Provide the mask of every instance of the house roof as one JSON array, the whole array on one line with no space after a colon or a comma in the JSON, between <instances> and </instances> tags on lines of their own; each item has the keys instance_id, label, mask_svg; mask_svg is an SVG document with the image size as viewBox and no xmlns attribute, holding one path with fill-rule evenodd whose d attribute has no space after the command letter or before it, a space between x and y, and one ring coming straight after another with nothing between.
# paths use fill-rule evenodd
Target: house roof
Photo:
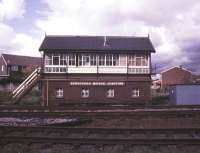
<instances>
[{"instance_id":1,"label":"house roof","mask_svg":"<svg viewBox=\"0 0 200 153\"><path fill-rule=\"evenodd\" d=\"M179 66L175 66L175 67L170 68L161 72L161 74L165 73L174 69L176 69L186 71L192 74L193 72L185 68Z\"/></svg>"},{"instance_id":2,"label":"house roof","mask_svg":"<svg viewBox=\"0 0 200 153\"><path fill-rule=\"evenodd\" d=\"M4 58L7 65L14 65L29 66L40 66L41 64L41 58L39 57L23 56L19 55L6 54L2 54L3 58Z\"/></svg>"},{"instance_id":3,"label":"house roof","mask_svg":"<svg viewBox=\"0 0 200 153\"><path fill-rule=\"evenodd\" d=\"M39 49L39 51L51 51L60 50L67 51L71 50L76 51L81 51L85 52L94 51L100 51L98 52L105 51L118 51L116 52L123 51L127 51L129 52L134 51L155 52L155 50L149 38L150 37L135 37L109 36L45 36L45 37Z\"/></svg>"}]
</instances>

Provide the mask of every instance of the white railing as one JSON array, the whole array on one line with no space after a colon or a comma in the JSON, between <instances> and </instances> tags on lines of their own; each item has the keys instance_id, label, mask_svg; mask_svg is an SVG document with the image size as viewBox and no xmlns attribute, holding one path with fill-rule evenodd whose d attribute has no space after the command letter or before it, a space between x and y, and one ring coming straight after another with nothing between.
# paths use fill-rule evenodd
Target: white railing
<instances>
[{"instance_id":1,"label":"white railing","mask_svg":"<svg viewBox=\"0 0 200 153\"><path fill-rule=\"evenodd\" d=\"M67 67L65 66L45 66L44 71L46 73L66 73L67 71Z\"/></svg>"},{"instance_id":2,"label":"white railing","mask_svg":"<svg viewBox=\"0 0 200 153\"><path fill-rule=\"evenodd\" d=\"M149 74L150 73L150 69L148 68L128 68L128 73L131 74Z\"/></svg>"},{"instance_id":3,"label":"white railing","mask_svg":"<svg viewBox=\"0 0 200 153\"><path fill-rule=\"evenodd\" d=\"M40 74L41 69L39 68L38 68L32 72L18 87L12 92L12 98L14 98L20 95L24 90L30 86L32 82L34 82L37 78L38 80L38 78Z\"/></svg>"},{"instance_id":4,"label":"white railing","mask_svg":"<svg viewBox=\"0 0 200 153\"><path fill-rule=\"evenodd\" d=\"M69 74L78 73L93 73L93 74L97 73L106 74L110 73L117 74L127 74L125 73L134 74L150 74L150 68L146 67L136 67L118 66L88 66L90 67L83 66L85 67L77 66L45 66L44 69L44 73L71 73Z\"/></svg>"}]
</instances>

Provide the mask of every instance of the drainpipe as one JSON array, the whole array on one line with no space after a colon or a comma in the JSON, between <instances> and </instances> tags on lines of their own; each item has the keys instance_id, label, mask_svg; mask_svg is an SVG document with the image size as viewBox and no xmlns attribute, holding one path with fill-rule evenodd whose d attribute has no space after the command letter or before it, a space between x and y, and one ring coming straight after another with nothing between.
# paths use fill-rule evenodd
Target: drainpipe
<instances>
[{"instance_id":1,"label":"drainpipe","mask_svg":"<svg viewBox=\"0 0 200 153\"><path fill-rule=\"evenodd\" d=\"M48 83L48 79L47 81L47 88L46 93L47 91L46 96L47 96L46 99L46 103L47 101L46 105L49 106L49 98L48 94L49 90L48 87L49 89L48 85L49 87Z\"/></svg>"}]
</instances>

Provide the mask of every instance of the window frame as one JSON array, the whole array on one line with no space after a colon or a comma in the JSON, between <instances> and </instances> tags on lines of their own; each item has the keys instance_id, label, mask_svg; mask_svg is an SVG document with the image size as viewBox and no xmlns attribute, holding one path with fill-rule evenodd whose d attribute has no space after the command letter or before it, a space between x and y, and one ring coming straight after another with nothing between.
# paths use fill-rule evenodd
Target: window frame
<instances>
[{"instance_id":1,"label":"window frame","mask_svg":"<svg viewBox=\"0 0 200 153\"><path fill-rule=\"evenodd\" d=\"M141 89L136 88L134 89L132 89L131 92L131 97L134 98L139 98L141 93L140 90Z\"/></svg>"},{"instance_id":2,"label":"window frame","mask_svg":"<svg viewBox=\"0 0 200 153\"><path fill-rule=\"evenodd\" d=\"M69 64L67 64L68 62L67 58L68 60L67 55L68 54L60 54L60 60L59 65L64 66Z\"/></svg>"},{"instance_id":3,"label":"window frame","mask_svg":"<svg viewBox=\"0 0 200 153\"><path fill-rule=\"evenodd\" d=\"M127 66L127 55L123 54L119 54L119 66Z\"/></svg>"},{"instance_id":4,"label":"window frame","mask_svg":"<svg viewBox=\"0 0 200 153\"><path fill-rule=\"evenodd\" d=\"M114 98L115 96L115 90L113 89L108 89L106 93L106 97L109 98Z\"/></svg>"},{"instance_id":5,"label":"window frame","mask_svg":"<svg viewBox=\"0 0 200 153\"><path fill-rule=\"evenodd\" d=\"M60 64L60 55L56 55L56 54L52 56L52 61L53 59L52 63L53 62L52 64L55 66L59 66ZM58 58L56 61L55 58ZM58 62L58 64L54 64L57 63Z\"/></svg>"},{"instance_id":6,"label":"window frame","mask_svg":"<svg viewBox=\"0 0 200 153\"><path fill-rule=\"evenodd\" d=\"M63 88L56 88L55 92L55 96L57 99L61 99L64 98L64 92Z\"/></svg>"},{"instance_id":7,"label":"window frame","mask_svg":"<svg viewBox=\"0 0 200 153\"><path fill-rule=\"evenodd\" d=\"M78 58L79 62L78 60L78 65L80 66L84 66L82 67L86 66L90 66L91 64L91 55L89 54L80 54Z\"/></svg>"},{"instance_id":8,"label":"window frame","mask_svg":"<svg viewBox=\"0 0 200 153\"><path fill-rule=\"evenodd\" d=\"M106 59L105 57L105 62L106 66L113 66L113 58L112 54L107 54L105 55Z\"/></svg>"},{"instance_id":9,"label":"window frame","mask_svg":"<svg viewBox=\"0 0 200 153\"><path fill-rule=\"evenodd\" d=\"M90 94L90 93L89 89L82 89L81 92L81 98L89 98Z\"/></svg>"},{"instance_id":10,"label":"window frame","mask_svg":"<svg viewBox=\"0 0 200 153\"><path fill-rule=\"evenodd\" d=\"M45 60L44 62L46 67L46 65L53 65L53 60L52 56L54 56L50 53L45 54L45 58L44 56Z\"/></svg>"},{"instance_id":11,"label":"window frame","mask_svg":"<svg viewBox=\"0 0 200 153\"><path fill-rule=\"evenodd\" d=\"M90 66L97 66L97 55L93 54L91 54L90 57Z\"/></svg>"},{"instance_id":12,"label":"window frame","mask_svg":"<svg viewBox=\"0 0 200 153\"><path fill-rule=\"evenodd\" d=\"M4 69L4 65L1 66L1 70L3 73Z\"/></svg>"},{"instance_id":13,"label":"window frame","mask_svg":"<svg viewBox=\"0 0 200 153\"><path fill-rule=\"evenodd\" d=\"M11 71L17 72L18 70L19 72L19 66L17 65L12 65L11 67Z\"/></svg>"},{"instance_id":14,"label":"window frame","mask_svg":"<svg viewBox=\"0 0 200 153\"><path fill-rule=\"evenodd\" d=\"M106 62L105 58L105 54L100 54L98 57L98 63L99 61L98 65L101 66L105 66L105 60Z\"/></svg>"},{"instance_id":15,"label":"window frame","mask_svg":"<svg viewBox=\"0 0 200 153\"><path fill-rule=\"evenodd\" d=\"M68 66L76 66L76 54L68 54Z\"/></svg>"},{"instance_id":16,"label":"window frame","mask_svg":"<svg viewBox=\"0 0 200 153\"><path fill-rule=\"evenodd\" d=\"M119 59L120 61L119 54L113 54L112 57L112 66L119 66L120 62Z\"/></svg>"},{"instance_id":17,"label":"window frame","mask_svg":"<svg viewBox=\"0 0 200 153\"><path fill-rule=\"evenodd\" d=\"M132 67L145 67L149 66L149 59L148 54L129 54L128 57L128 65Z\"/></svg>"}]
</instances>

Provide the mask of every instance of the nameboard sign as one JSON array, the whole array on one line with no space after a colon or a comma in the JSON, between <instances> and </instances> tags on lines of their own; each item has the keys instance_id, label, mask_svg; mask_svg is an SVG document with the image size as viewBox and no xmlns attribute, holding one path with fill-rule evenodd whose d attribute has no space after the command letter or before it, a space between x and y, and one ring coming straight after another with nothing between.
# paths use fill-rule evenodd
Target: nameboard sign
<instances>
[{"instance_id":1,"label":"nameboard sign","mask_svg":"<svg viewBox=\"0 0 200 153\"><path fill-rule=\"evenodd\" d=\"M96 82L70 82L70 86L124 86L125 84L125 82L98 82L94 81Z\"/></svg>"}]
</instances>

